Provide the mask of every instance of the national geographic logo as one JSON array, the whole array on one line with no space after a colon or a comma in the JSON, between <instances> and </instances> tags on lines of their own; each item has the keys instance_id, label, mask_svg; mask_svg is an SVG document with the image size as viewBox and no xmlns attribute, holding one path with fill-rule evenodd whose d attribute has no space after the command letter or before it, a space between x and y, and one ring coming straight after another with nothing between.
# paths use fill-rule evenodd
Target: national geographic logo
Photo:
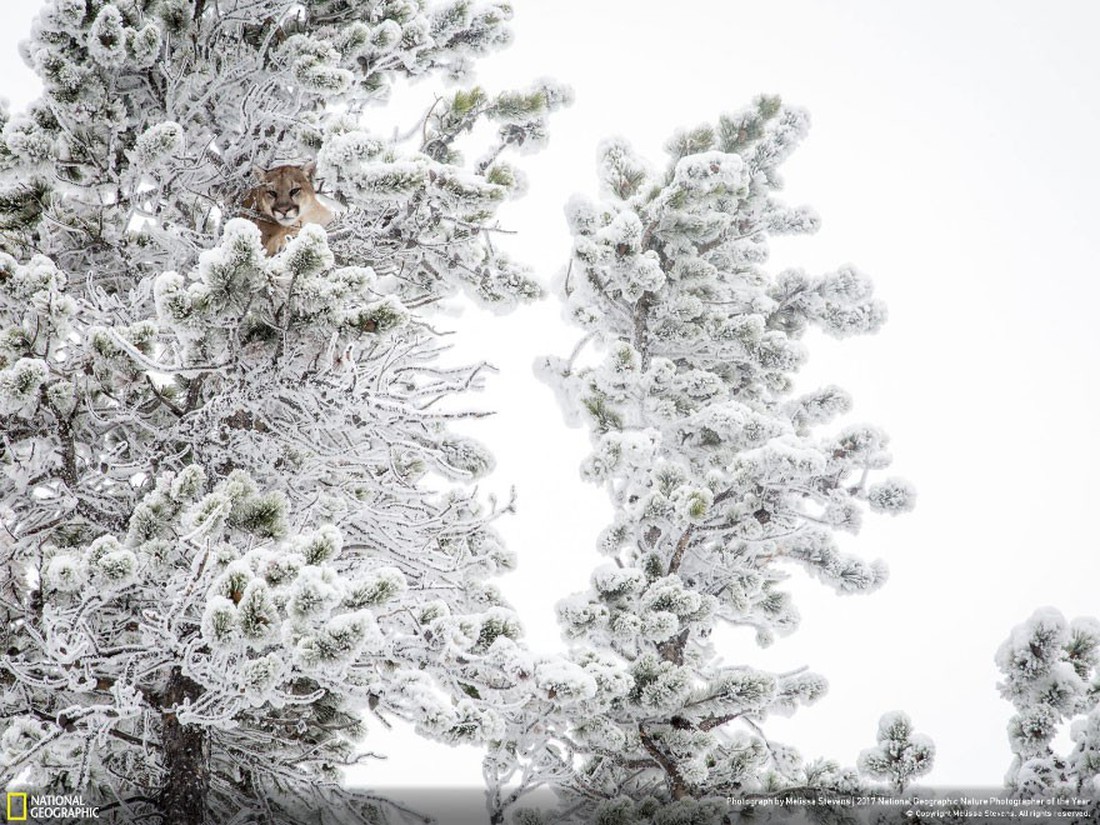
<instances>
[{"instance_id":1,"label":"national geographic logo","mask_svg":"<svg viewBox=\"0 0 1100 825\"><path fill-rule=\"evenodd\" d=\"M26 821L28 817L27 813L28 807L28 794L8 792L6 803L6 818L8 822L21 821Z\"/></svg>"},{"instance_id":2,"label":"national geographic logo","mask_svg":"<svg viewBox=\"0 0 1100 825\"><path fill-rule=\"evenodd\" d=\"M31 821L48 822L52 820L71 819L99 819L99 807L85 803L81 795L37 795L24 792L6 792L6 822L26 822Z\"/></svg>"}]
</instances>

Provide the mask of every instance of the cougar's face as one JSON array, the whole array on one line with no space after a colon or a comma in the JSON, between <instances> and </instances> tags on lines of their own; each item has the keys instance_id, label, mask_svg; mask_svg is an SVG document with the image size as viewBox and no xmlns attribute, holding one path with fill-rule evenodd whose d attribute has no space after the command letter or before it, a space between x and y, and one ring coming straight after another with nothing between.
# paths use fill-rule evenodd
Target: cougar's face
<instances>
[{"instance_id":1,"label":"cougar's face","mask_svg":"<svg viewBox=\"0 0 1100 825\"><path fill-rule=\"evenodd\" d=\"M298 221L303 203L315 195L309 177L301 167L283 166L262 172L256 192L260 211L270 216L282 226L292 226Z\"/></svg>"}]
</instances>

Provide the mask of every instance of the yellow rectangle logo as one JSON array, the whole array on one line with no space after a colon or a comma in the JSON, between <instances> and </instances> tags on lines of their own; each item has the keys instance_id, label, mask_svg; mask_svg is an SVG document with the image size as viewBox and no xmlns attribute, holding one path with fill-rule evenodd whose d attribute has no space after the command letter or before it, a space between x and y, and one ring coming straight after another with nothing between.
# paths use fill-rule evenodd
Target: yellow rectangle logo
<instances>
[{"instance_id":1,"label":"yellow rectangle logo","mask_svg":"<svg viewBox=\"0 0 1100 825\"><path fill-rule=\"evenodd\" d=\"M28 817L28 794L24 792L8 792L6 802L6 818L8 822L22 821L26 821Z\"/></svg>"}]
</instances>

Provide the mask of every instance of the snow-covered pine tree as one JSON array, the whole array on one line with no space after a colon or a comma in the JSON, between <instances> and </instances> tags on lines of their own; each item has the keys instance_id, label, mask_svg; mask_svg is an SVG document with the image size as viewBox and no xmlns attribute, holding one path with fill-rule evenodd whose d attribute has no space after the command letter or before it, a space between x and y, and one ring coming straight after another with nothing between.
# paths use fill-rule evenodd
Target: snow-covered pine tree
<instances>
[{"instance_id":1,"label":"snow-covered pine tree","mask_svg":"<svg viewBox=\"0 0 1100 825\"><path fill-rule=\"evenodd\" d=\"M923 734L915 733L910 718L903 712L896 711L882 715L878 726L876 746L860 752L858 767L862 774L889 782L891 791L898 795L903 794L912 780L929 772L933 763L935 748L930 738Z\"/></svg>"},{"instance_id":2,"label":"snow-covered pine tree","mask_svg":"<svg viewBox=\"0 0 1100 825\"><path fill-rule=\"evenodd\" d=\"M1100 815L1100 698L1100 620L1081 617L1069 623L1059 611L1050 607L1036 610L1027 621L1015 627L996 653L996 662L1005 679L998 685L1001 695L1012 703L1018 712L1009 721L1008 732L1014 758L1005 780L1009 792L1022 799L1044 799L1078 797L1092 800L1094 815ZM1059 755L1052 747L1053 740L1067 720L1073 746L1068 755Z\"/></svg>"},{"instance_id":3,"label":"snow-covered pine tree","mask_svg":"<svg viewBox=\"0 0 1100 825\"><path fill-rule=\"evenodd\" d=\"M484 448L448 429L466 407L457 395L478 385L483 366L443 366L444 342L423 316L427 306L460 289L501 309L538 293L533 280L493 249L485 234L498 204L521 189L520 175L502 160L505 148L537 146L545 134L545 117L566 95L551 84L493 96L476 87L451 92L407 138L375 134L373 115L398 79L434 73L465 80L473 58L508 41L506 4L404 0L48 0L23 51L46 91L25 113L3 113L0 176L0 408L3 434L0 716L8 721L0 755L0 779L39 790L92 792L120 820L157 810L166 822L229 821L237 810L258 808L269 821L293 821L295 807L336 786L338 766L353 758L362 709L409 719L425 734L447 741L479 741L500 727L492 699L511 679L487 654L496 639L518 636L518 623L488 578L513 563L490 526L495 514L465 486L492 464ZM309 225L276 257L265 257L256 225L239 214L253 169L314 158L326 190L344 209L327 231ZM485 121L496 125L479 161L466 163L456 143Z\"/></svg>"},{"instance_id":4,"label":"snow-covered pine tree","mask_svg":"<svg viewBox=\"0 0 1100 825\"><path fill-rule=\"evenodd\" d=\"M854 771L823 760L804 762L795 749L769 739L761 724L770 714L786 714L823 695L826 680L810 672L768 673L748 665L722 664L710 637L721 624L753 628L762 645L795 629L799 615L781 584L796 566L842 593L867 592L884 582L885 568L840 552L833 533L858 531L864 509L895 514L912 508L915 494L906 482L871 478L890 463L885 434L865 424L826 430L824 425L850 408L849 396L835 385L794 395L793 376L807 356L802 338L813 325L836 337L876 332L886 316L866 277L849 266L818 277L794 270L771 274L765 269L770 235L812 232L819 223L812 211L784 206L773 194L782 186L778 168L806 132L807 115L766 96L749 109L672 137L668 167L654 171L621 140L607 142L600 151L601 200L574 199L566 212L575 239L572 261L557 286L569 316L587 332L570 358L548 357L537 368L556 389L569 420L591 427L594 450L581 469L584 477L607 488L617 513L598 541L609 562L593 572L591 590L564 600L558 610L573 657L536 675L542 690L531 723L500 743L485 765L499 810L515 804L525 791L545 781L563 798L564 810L582 821L649 822L664 805L682 808L683 822L725 821L724 797L802 787L853 790L859 781ZM586 345L603 354L588 359Z\"/></svg>"}]
</instances>

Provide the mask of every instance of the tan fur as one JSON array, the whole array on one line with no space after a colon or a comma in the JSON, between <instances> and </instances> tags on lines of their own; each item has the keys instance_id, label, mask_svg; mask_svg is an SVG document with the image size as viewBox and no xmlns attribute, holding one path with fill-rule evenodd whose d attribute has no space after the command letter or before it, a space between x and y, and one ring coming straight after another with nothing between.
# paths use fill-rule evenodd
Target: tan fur
<instances>
[{"instance_id":1,"label":"tan fur","mask_svg":"<svg viewBox=\"0 0 1100 825\"><path fill-rule=\"evenodd\" d=\"M249 216L260 230L264 248L268 256L276 255L290 238L294 237L303 225L314 224L325 226L333 220L333 213L318 200L312 181L315 165L312 161L302 166L285 165L266 170L254 166L254 172L260 184L248 193L243 202L244 208L258 214Z\"/></svg>"}]
</instances>

